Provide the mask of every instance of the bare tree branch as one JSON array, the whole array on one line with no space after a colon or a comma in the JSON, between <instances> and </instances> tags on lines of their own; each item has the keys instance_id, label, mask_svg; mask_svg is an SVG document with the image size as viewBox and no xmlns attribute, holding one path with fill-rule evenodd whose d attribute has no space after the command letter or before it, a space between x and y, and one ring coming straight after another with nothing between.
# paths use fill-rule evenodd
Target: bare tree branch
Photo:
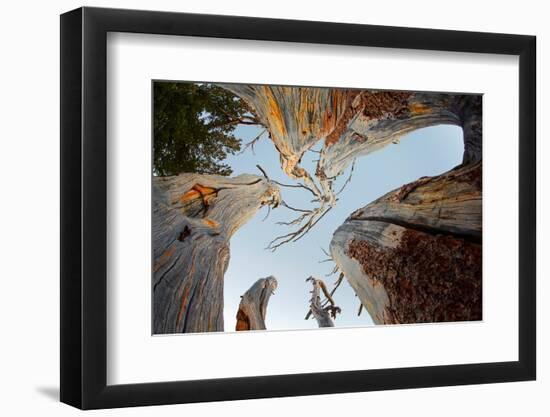
<instances>
[{"instance_id":1,"label":"bare tree branch","mask_svg":"<svg viewBox=\"0 0 550 417\"><path fill-rule=\"evenodd\" d=\"M312 210L309 215L303 216L303 220L308 219L299 229L293 232L277 237L271 241L268 245L266 249L274 251L281 246L287 243L292 242L296 242L304 236L333 208L331 207L325 209L324 205L322 205L316 209Z\"/></svg>"},{"instance_id":2,"label":"bare tree branch","mask_svg":"<svg viewBox=\"0 0 550 417\"><path fill-rule=\"evenodd\" d=\"M265 178L269 181L271 181L265 170L258 164L256 166L262 173Z\"/></svg>"},{"instance_id":3,"label":"bare tree branch","mask_svg":"<svg viewBox=\"0 0 550 417\"><path fill-rule=\"evenodd\" d=\"M314 196L318 197L318 195L314 190L303 184L297 183L299 184L288 184L282 183L278 181L270 179L266 172L261 166L257 164L256 167L261 171L265 178L274 183L278 185L283 187L294 188L301 188L306 190L313 194Z\"/></svg>"},{"instance_id":4,"label":"bare tree branch","mask_svg":"<svg viewBox=\"0 0 550 417\"><path fill-rule=\"evenodd\" d=\"M356 159L354 159L352 164L349 176L342 186L340 190L335 194L337 196L343 192L346 187L351 181L355 165Z\"/></svg>"},{"instance_id":5,"label":"bare tree branch","mask_svg":"<svg viewBox=\"0 0 550 417\"><path fill-rule=\"evenodd\" d=\"M266 220L269 216L271 211L271 206L269 205L267 206L268 208L267 212L265 216L262 220L262 222Z\"/></svg>"},{"instance_id":6,"label":"bare tree branch","mask_svg":"<svg viewBox=\"0 0 550 417\"><path fill-rule=\"evenodd\" d=\"M306 190L313 194L313 195L317 197L317 195L314 190L310 188L303 184L297 183L299 184L286 184L278 182L278 181L273 180L271 181L278 185L283 187L294 188L301 188Z\"/></svg>"},{"instance_id":7,"label":"bare tree branch","mask_svg":"<svg viewBox=\"0 0 550 417\"><path fill-rule=\"evenodd\" d=\"M254 139L249 142L245 144L244 148L238 154L238 155L243 154L249 147L254 155L255 155L254 147L256 143L256 142L260 140L263 134L267 132L267 129L263 129Z\"/></svg>"},{"instance_id":8,"label":"bare tree branch","mask_svg":"<svg viewBox=\"0 0 550 417\"><path fill-rule=\"evenodd\" d=\"M267 180L282 187L301 188L305 189L312 193L320 204L317 208L309 210L296 208L289 205L283 200L280 204L291 210L304 213L293 220L286 222L278 222L278 224L288 226L303 224L295 231L275 238L267 245L266 249L273 251L285 244L291 242L296 242L308 233L332 208L335 202L334 195L331 188L333 183L329 182L328 186L329 194L324 196L319 190L308 173L303 169L301 173L301 178L310 185L298 184L285 184L270 179L266 171L260 165L256 165Z\"/></svg>"},{"instance_id":9,"label":"bare tree branch","mask_svg":"<svg viewBox=\"0 0 550 417\"><path fill-rule=\"evenodd\" d=\"M281 203L281 205L291 210L299 212L308 213L312 213L313 211L314 210L306 209L301 209L293 207L289 205L283 200Z\"/></svg>"},{"instance_id":10,"label":"bare tree branch","mask_svg":"<svg viewBox=\"0 0 550 417\"><path fill-rule=\"evenodd\" d=\"M316 220L309 225L306 231L301 235L292 241L294 241L294 242L300 239L320 221L332 208L333 207L330 207L324 211ZM320 212L322 211L321 209Z\"/></svg>"},{"instance_id":11,"label":"bare tree branch","mask_svg":"<svg viewBox=\"0 0 550 417\"><path fill-rule=\"evenodd\" d=\"M337 273L339 269L338 265L335 265L333 269L330 273L324 275L327 277L328 277Z\"/></svg>"},{"instance_id":12,"label":"bare tree branch","mask_svg":"<svg viewBox=\"0 0 550 417\"><path fill-rule=\"evenodd\" d=\"M280 221L282 222L277 222L278 225L291 226L299 224L307 217L310 216L310 212L305 212L307 213L304 213L293 220L286 222Z\"/></svg>"}]
</instances>

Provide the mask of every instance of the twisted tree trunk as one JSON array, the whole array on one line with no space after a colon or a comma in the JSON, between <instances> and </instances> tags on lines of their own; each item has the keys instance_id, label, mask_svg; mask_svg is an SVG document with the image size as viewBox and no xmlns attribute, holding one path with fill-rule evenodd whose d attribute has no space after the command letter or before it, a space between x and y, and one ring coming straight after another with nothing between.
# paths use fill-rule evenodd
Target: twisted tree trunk
<instances>
[{"instance_id":1,"label":"twisted tree trunk","mask_svg":"<svg viewBox=\"0 0 550 417\"><path fill-rule=\"evenodd\" d=\"M277 286L277 282L276 277L270 276L258 280L242 296L236 318L237 318L236 331L253 330L266 330L265 322L267 306L270 298Z\"/></svg>"},{"instance_id":2,"label":"twisted tree trunk","mask_svg":"<svg viewBox=\"0 0 550 417\"><path fill-rule=\"evenodd\" d=\"M479 162L472 165L462 166L436 177L424 177L389 193L352 214L335 232L330 247L332 257L343 272L376 324L477 320L481 320L482 304L482 166Z\"/></svg>"},{"instance_id":3,"label":"twisted tree trunk","mask_svg":"<svg viewBox=\"0 0 550 417\"><path fill-rule=\"evenodd\" d=\"M274 86L261 85L229 84L222 86L245 100L268 130L272 141L280 154L282 167L285 173L293 178L300 178L307 182L311 180L310 174L298 165L303 154L322 140L323 146L315 175L321 183L322 188L329 187L331 179L341 174L356 157L368 154L396 141L400 137L416 129L441 124L452 124L464 127L464 163L472 163L481 160L481 95L402 92L348 89Z\"/></svg>"},{"instance_id":4,"label":"twisted tree trunk","mask_svg":"<svg viewBox=\"0 0 550 417\"><path fill-rule=\"evenodd\" d=\"M300 219L307 226L288 238L282 237L284 243L298 239L312 227L338 201L332 184L356 158L373 152L398 141L400 137L414 130L440 124L451 124L463 127L464 137L463 164L472 164L481 160L482 149L481 132L481 95L425 93L347 89L232 84L222 86L244 99L268 130L270 137L279 153L282 168L287 175L294 179L300 179L316 197L319 207ZM315 172L311 174L299 165L304 154L320 141L322 147ZM274 241L270 248L276 249L282 242Z\"/></svg>"},{"instance_id":5,"label":"twisted tree trunk","mask_svg":"<svg viewBox=\"0 0 550 417\"><path fill-rule=\"evenodd\" d=\"M173 177L154 177L153 182L153 212L152 225L153 247L153 330L154 334L171 333L223 331L223 278L229 262L229 241L234 232L251 218L264 205L277 206L280 200L278 187L264 178L251 175L243 175L233 178L212 175L183 174Z\"/></svg>"}]
</instances>

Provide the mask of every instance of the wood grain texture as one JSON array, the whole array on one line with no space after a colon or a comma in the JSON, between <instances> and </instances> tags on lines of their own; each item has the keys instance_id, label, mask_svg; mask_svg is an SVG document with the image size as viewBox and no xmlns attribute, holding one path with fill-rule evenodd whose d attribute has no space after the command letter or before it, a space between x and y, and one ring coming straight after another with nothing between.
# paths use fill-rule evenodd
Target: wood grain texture
<instances>
[{"instance_id":1,"label":"wood grain texture","mask_svg":"<svg viewBox=\"0 0 550 417\"><path fill-rule=\"evenodd\" d=\"M271 276L257 280L242 296L236 317L237 318L236 331L255 330L265 330L266 326L265 322L268 302L278 285L276 278Z\"/></svg>"},{"instance_id":2,"label":"wood grain texture","mask_svg":"<svg viewBox=\"0 0 550 417\"><path fill-rule=\"evenodd\" d=\"M187 173L172 177L154 177L153 182L153 217L152 221L153 251L153 330L155 334L170 333L223 331L223 278L229 262L229 241L234 232L249 220L264 205L276 207L280 201L279 188L264 178L248 174L230 178L221 176L192 174Z\"/></svg>"}]
</instances>

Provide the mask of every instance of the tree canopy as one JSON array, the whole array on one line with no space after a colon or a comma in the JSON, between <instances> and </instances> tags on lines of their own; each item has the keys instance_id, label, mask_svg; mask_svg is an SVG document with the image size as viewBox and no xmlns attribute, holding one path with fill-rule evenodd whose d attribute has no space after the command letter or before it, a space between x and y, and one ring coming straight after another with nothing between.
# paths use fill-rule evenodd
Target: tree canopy
<instances>
[{"instance_id":1,"label":"tree canopy","mask_svg":"<svg viewBox=\"0 0 550 417\"><path fill-rule=\"evenodd\" d=\"M229 154L234 154L240 150L241 142L233 133L238 124L258 124L257 120L241 98L222 88L211 84L172 82L154 82L154 124L153 128L154 144L154 174L161 176L176 175L182 172L191 172L207 174L231 175L232 171L229 165L222 162Z\"/></svg>"}]
</instances>

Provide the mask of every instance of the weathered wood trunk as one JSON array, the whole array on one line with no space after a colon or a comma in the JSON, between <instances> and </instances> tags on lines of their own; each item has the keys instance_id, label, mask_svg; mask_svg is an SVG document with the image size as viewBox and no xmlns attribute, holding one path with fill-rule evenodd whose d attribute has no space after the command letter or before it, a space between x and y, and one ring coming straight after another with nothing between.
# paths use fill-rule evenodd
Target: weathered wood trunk
<instances>
[{"instance_id":1,"label":"weathered wood trunk","mask_svg":"<svg viewBox=\"0 0 550 417\"><path fill-rule=\"evenodd\" d=\"M472 164L458 167L444 174L434 177L424 177L389 193L352 214L335 232L330 247L332 257L343 272L375 323L379 324L477 320L482 319L482 162Z\"/></svg>"},{"instance_id":2,"label":"weathered wood trunk","mask_svg":"<svg viewBox=\"0 0 550 417\"><path fill-rule=\"evenodd\" d=\"M268 130L271 138L280 155L282 169L290 178L301 179L318 194L319 200L334 206L335 197L332 187L333 179L342 174L348 165L357 157L371 153L397 141L401 136L417 129L440 124L451 124L464 127L464 163L473 163L481 160L481 95L473 95L403 92L345 89L233 84L222 86L245 100ZM323 144L316 171L313 176L299 165L302 155L319 142Z\"/></svg>"},{"instance_id":3,"label":"weathered wood trunk","mask_svg":"<svg viewBox=\"0 0 550 417\"><path fill-rule=\"evenodd\" d=\"M311 292L312 295L310 301L310 312L316 320L319 327L334 327L334 323L332 319L336 317L336 314L340 312L340 308L336 306L332 297L328 291L324 282L312 276L305 281L311 281L313 288ZM322 290L329 302L328 306L323 307L320 294ZM305 319L308 320L309 312Z\"/></svg>"},{"instance_id":4,"label":"weathered wood trunk","mask_svg":"<svg viewBox=\"0 0 550 417\"><path fill-rule=\"evenodd\" d=\"M277 281L274 276L258 279L242 296L236 318L237 318L236 331L253 330L266 330L265 320L268 302L270 297L274 292L277 287Z\"/></svg>"},{"instance_id":5,"label":"weathered wood trunk","mask_svg":"<svg viewBox=\"0 0 550 417\"><path fill-rule=\"evenodd\" d=\"M232 178L213 175L189 174L170 177L154 177L153 182L153 216L152 220L153 252L153 330L154 334L171 333L223 331L223 278L229 262L229 241L234 232L251 218L264 205L277 206L280 200L278 187L264 178L252 175L242 175Z\"/></svg>"}]
</instances>

